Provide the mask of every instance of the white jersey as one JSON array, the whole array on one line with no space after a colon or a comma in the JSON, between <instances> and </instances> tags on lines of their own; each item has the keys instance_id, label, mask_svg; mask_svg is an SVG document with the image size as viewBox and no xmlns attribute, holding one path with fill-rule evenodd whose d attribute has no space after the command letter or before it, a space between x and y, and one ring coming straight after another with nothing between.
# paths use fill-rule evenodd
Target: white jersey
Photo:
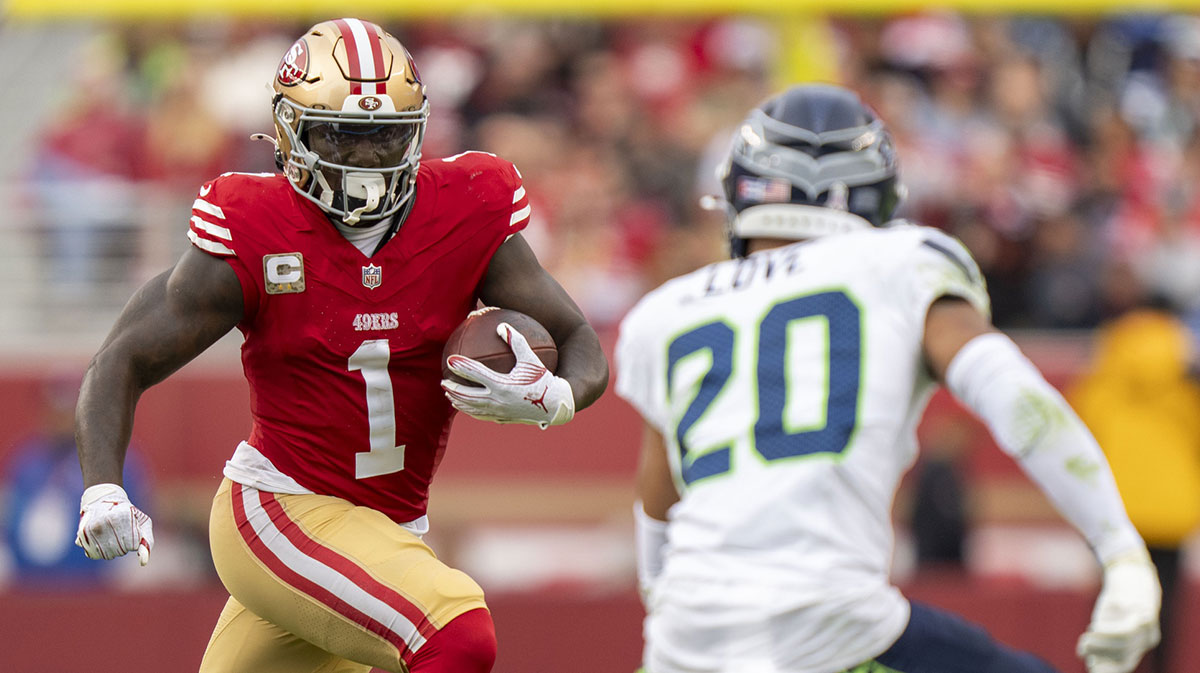
<instances>
[{"instance_id":1,"label":"white jersey","mask_svg":"<svg viewBox=\"0 0 1200 673\"><path fill-rule=\"evenodd\" d=\"M772 660L760 669L793 673L832 673L871 659L892 644L907 624L909 605L887 579L893 546L892 502L900 480L916 457L915 429L935 384L925 369L922 351L924 321L931 302L944 295L962 296L986 314L989 305L981 273L959 242L933 229L897 222L892 226L818 238L711 265L672 280L645 296L623 321L616 354L618 391L664 436L680 500L670 511L665 568L653 591L647 628L648 672L722 670L722 658L746 671L754 655ZM723 647L720 634L734 633L746 624L746 653Z\"/></svg>"}]
</instances>

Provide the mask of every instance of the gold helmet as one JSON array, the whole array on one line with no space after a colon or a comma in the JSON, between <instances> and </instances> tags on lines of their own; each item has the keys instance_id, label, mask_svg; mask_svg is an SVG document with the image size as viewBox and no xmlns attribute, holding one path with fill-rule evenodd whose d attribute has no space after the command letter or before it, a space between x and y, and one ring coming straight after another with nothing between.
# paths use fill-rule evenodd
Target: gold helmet
<instances>
[{"instance_id":1,"label":"gold helmet","mask_svg":"<svg viewBox=\"0 0 1200 673\"><path fill-rule=\"evenodd\" d=\"M424 88L410 54L399 41L376 24L350 17L318 23L292 45L281 61L274 78L273 112L276 132L277 160L296 192L349 225L376 222L394 214L413 198L428 112Z\"/></svg>"}]
</instances>

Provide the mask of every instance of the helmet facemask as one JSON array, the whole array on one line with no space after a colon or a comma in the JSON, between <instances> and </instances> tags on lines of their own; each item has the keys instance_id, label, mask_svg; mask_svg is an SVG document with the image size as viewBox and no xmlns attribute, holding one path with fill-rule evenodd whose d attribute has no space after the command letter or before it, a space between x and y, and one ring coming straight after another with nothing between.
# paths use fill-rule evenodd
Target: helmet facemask
<instances>
[{"instance_id":1,"label":"helmet facemask","mask_svg":"<svg viewBox=\"0 0 1200 673\"><path fill-rule=\"evenodd\" d=\"M413 198L428 110L427 101L416 111L394 112L385 96L373 96L378 101L384 101L379 110L372 112L335 112L303 107L281 96L275 106L276 124L287 136L289 151L283 159L285 172L299 193L348 225L375 222L392 216Z\"/></svg>"}]
</instances>

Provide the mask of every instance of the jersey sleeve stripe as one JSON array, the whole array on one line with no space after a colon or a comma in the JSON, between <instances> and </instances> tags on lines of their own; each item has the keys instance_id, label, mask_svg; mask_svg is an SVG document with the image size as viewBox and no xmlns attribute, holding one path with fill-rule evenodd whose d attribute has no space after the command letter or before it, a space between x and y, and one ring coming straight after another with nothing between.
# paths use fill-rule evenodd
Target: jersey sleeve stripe
<instances>
[{"instance_id":1,"label":"jersey sleeve stripe","mask_svg":"<svg viewBox=\"0 0 1200 673\"><path fill-rule=\"evenodd\" d=\"M221 208L202 199L196 199L192 205L193 210L221 219L226 219Z\"/></svg>"},{"instance_id":2,"label":"jersey sleeve stripe","mask_svg":"<svg viewBox=\"0 0 1200 673\"><path fill-rule=\"evenodd\" d=\"M510 219L510 226L514 226L523 221L528 219L531 213L531 205L527 204L524 207L513 213Z\"/></svg>"},{"instance_id":3,"label":"jersey sleeve stripe","mask_svg":"<svg viewBox=\"0 0 1200 673\"><path fill-rule=\"evenodd\" d=\"M979 278L973 264L969 264L963 260L948 247L938 242L928 239L924 239L922 244L944 255L953 263L960 268L971 282L978 282Z\"/></svg>"},{"instance_id":4,"label":"jersey sleeve stripe","mask_svg":"<svg viewBox=\"0 0 1200 673\"><path fill-rule=\"evenodd\" d=\"M200 237L194 229L189 229L187 233L189 240L198 248L211 254L227 256L232 256L236 254L233 250L221 243Z\"/></svg>"},{"instance_id":5,"label":"jersey sleeve stripe","mask_svg":"<svg viewBox=\"0 0 1200 673\"><path fill-rule=\"evenodd\" d=\"M526 195L525 189L522 184L514 193L512 204L516 204Z\"/></svg>"},{"instance_id":6,"label":"jersey sleeve stripe","mask_svg":"<svg viewBox=\"0 0 1200 673\"><path fill-rule=\"evenodd\" d=\"M232 236L231 232L228 228L208 222L197 216L193 216L190 221L198 229L215 237L230 241L232 241Z\"/></svg>"}]
</instances>

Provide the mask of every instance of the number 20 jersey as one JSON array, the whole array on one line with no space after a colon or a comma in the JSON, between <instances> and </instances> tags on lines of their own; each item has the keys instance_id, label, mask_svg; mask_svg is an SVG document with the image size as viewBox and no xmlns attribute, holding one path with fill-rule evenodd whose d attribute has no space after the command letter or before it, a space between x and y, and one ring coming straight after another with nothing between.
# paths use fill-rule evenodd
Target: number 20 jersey
<instances>
[{"instance_id":1,"label":"number 20 jersey","mask_svg":"<svg viewBox=\"0 0 1200 673\"><path fill-rule=\"evenodd\" d=\"M203 186L193 207L189 237L195 247L227 261L241 281L244 303L242 362L249 385L253 427L246 443L303 491L336 496L380 511L401 524L417 520L425 514L430 482L445 449L452 411L440 387L442 347L451 332L476 305L477 291L493 254L506 239L526 226L530 211L520 177L512 164L485 153L473 152L421 163L414 206L395 236L370 258L343 237L320 209L295 193L283 175L228 173Z\"/></svg>"},{"instance_id":2,"label":"number 20 jersey","mask_svg":"<svg viewBox=\"0 0 1200 673\"><path fill-rule=\"evenodd\" d=\"M893 543L890 510L900 479L916 457L915 429L934 386L923 365L922 344L926 309L941 295L961 296L987 312L987 294L975 263L959 242L933 229L897 222L891 226L818 238L711 265L668 282L642 299L623 321L616 351L617 389L664 438L681 501L671 509L665 568L651 598L694 607L695 628L674 627L663 633L701 633L735 613L757 620L797 609L803 616L788 671L840 670L875 656L903 630L909 608L887 579ZM675 644L686 658L707 644Z\"/></svg>"}]
</instances>

